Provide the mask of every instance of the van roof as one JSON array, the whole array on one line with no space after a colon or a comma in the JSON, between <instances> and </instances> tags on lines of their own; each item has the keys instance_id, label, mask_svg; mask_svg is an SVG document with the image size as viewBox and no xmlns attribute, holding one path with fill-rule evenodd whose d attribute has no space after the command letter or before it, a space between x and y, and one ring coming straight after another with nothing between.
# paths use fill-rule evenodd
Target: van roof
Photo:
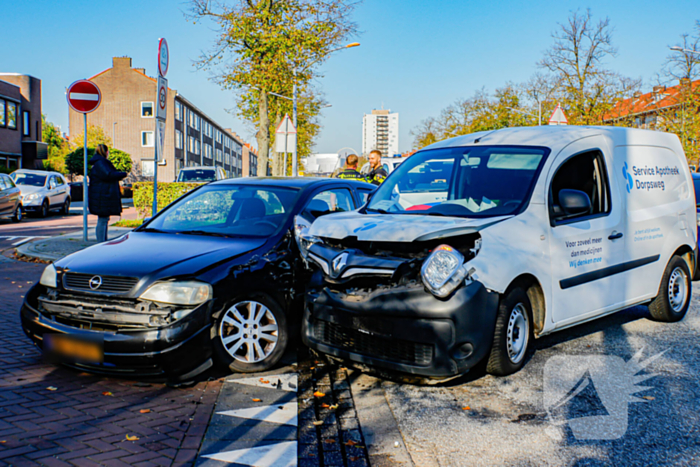
<instances>
[{"instance_id":1,"label":"van roof","mask_svg":"<svg viewBox=\"0 0 700 467\"><path fill-rule=\"evenodd\" d=\"M572 142L582 138L599 135L605 136L611 140L613 146L630 145L652 145L672 147L677 147L679 139L675 134L649 130L608 126L545 125L544 125L540 126L507 128L498 130L478 132L449 139L428 146L424 149L431 149L477 145L520 145L549 147L555 154Z\"/></svg>"}]
</instances>

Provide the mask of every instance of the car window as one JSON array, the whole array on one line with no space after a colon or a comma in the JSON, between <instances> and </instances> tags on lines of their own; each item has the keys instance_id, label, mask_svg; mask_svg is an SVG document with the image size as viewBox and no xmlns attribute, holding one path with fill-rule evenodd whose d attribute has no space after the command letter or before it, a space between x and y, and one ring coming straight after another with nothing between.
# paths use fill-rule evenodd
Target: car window
<instances>
[{"instance_id":1,"label":"car window","mask_svg":"<svg viewBox=\"0 0 700 467\"><path fill-rule=\"evenodd\" d=\"M18 173L13 173L15 183L18 185L34 186L41 187L45 185L47 177L46 175L42 175L30 173Z\"/></svg>"},{"instance_id":2,"label":"car window","mask_svg":"<svg viewBox=\"0 0 700 467\"><path fill-rule=\"evenodd\" d=\"M10 188L10 187L4 176L0 176L0 190L4 190Z\"/></svg>"},{"instance_id":3,"label":"car window","mask_svg":"<svg viewBox=\"0 0 700 467\"><path fill-rule=\"evenodd\" d=\"M56 178L55 176L51 176L49 180L49 188L52 189L56 188L57 185Z\"/></svg>"},{"instance_id":4,"label":"car window","mask_svg":"<svg viewBox=\"0 0 700 467\"><path fill-rule=\"evenodd\" d=\"M693 181L695 194L696 200L696 205L700 204L698 200L698 196L700 195L700 177L696 178L697 177L693 177Z\"/></svg>"},{"instance_id":5,"label":"car window","mask_svg":"<svg viewBox=\"0 0 700 467\"><path fill-rule=\"evenodd\" d=\"M61 186L65 184L65 183L62 177L60 176L55 176L56 185L60 187Z\"/></svg>"},{"instance_id":6,"label":"car window","mask_svg":"<svg viewBox=\"0 0 700 467\"><path fill-rule=\"evenodd\" d=\"M604 215L610 211L610 201L607 176L602 155L599 151L595 151L577 155L564 162L557 171L551 182L549 197L550 203L550 219L555 222L564 220L569 221L585 217ZM591 202L591 212L573 216L566 215L559 204L559 194L562 189L571 189L581 191L587 194Z\"/></svg>"},{"instance_id":7,"label":"car window","mask_svg":"<svg viewBox=\"0 0 700 467\"><path fill-rule=\"evenodd\" d=\"M322 191L314 196L307 204L303 212L304 216L311 220L332 212L345 212L354 210L355 208L350 191L346 189L342 188Z\"/></svg>"},{"instance_id":8,"label":"car window","mask_svg":"<svg viewBox=\"0 0 700 467\"><path fill-rule=\"evenodd\" d=\"M273 187L238 186L232 185L212 185L193 192L169 208L151 222L146 227L173 233L187 233L203 235L262 236L271 235L281 227L288 217L297 194L296 190Z\"/></svg>"},{"instance_id":9,"label":"car window","mask_svg":"<svg viewBox=\"0 0 700 467\"><path fill-rule=\"evenodd\" d=\"M370 190L357 189L360 196L361 202L363 204L365 204L367 201L369 197L369 195L373 192Z\"/></svg>"}]
</instances>

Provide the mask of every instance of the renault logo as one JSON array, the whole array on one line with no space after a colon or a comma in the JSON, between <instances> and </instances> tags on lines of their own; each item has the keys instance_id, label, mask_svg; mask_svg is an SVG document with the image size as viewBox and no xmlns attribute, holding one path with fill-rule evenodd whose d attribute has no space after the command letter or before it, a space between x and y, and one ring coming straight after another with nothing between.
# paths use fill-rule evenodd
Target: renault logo
<instances>
[{"instance_id":1,"label":"renault logo","mask_svg":"<svg viewBox=\"0 0 700 467\"><path fill-rule=\"evenodd\" d=\"M343 252L335 257L332 261L332 269L333 275L337 276L342 270L346 266L349 253Z\"/></svg>"},{"instance_id":2,"label":"renault logo","mask_svg":"<svg viewBox=\"0 0 700 467\"><path fill-rule=\"evenodd\" d=\"M95 276L90 279L89 283L89 287L93 290L95 290L99 288L102 284L102 278L99 276Z\"/></svg>"}]
</instances>

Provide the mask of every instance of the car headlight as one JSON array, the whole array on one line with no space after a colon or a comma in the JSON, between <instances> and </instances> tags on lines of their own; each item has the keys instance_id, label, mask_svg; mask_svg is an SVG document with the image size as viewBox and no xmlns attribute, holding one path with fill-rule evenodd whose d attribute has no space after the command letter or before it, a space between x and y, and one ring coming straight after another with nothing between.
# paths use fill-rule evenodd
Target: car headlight
<instances>
[{"instance_id":1,"label":"car headlight","mask_svg":"<svg viewBox=\"0 0 700 467\"><path fill-rule=\"evenodd\" d=\"M49 264L44 270L39 281L41 285L48 287L55 288L57 287L57 273L55 268L53 264Z\"/></svg>"},{"instance_id":2,"label":"car headlight","mask_svg":"<svg viewBox=\"0 0 700 467\"><path fill-rule=\"evenodd\" d=\"M213 290L211 285L205 283L193 281L184 281L180 282L163 282L154 284L145 292L139 297L142 299L163 303L183 305L195 305L203 303L208 300L213 296Z\"/></svg>"},{"instance_id":3,"label":"car headlight","mask_svg":"<svg viewBox=\"0 0 700 467\"><path fill-rule=\"evenodd\" d=\"M25 195L23 198L23 200L27 201L31 201L35 199L38 199L40 195L37 193L32 193Z\"/></svg>"},{"instance_id":4,"label":"car headlight","mask_svg":"<svg viewBox=\"0 0 700 467\"><path fill-rule=\"evenodd\" d=\"M438 297L444 298L451 294L468 275L468 271L464 263L464 258L461 253L448 245L440 245L433 251L423 264L421 271L422 278L425 285L431 293Z\"/></svg>"}]
</instances>

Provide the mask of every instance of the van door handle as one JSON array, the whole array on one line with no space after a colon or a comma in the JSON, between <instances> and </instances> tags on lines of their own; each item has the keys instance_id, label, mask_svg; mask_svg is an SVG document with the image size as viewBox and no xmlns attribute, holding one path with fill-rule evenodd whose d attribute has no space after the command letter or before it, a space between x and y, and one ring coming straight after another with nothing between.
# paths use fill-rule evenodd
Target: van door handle
<instances>
[{"instance_id":1,"label":"van door handle","mask_svg":"<svg viewBox=\"0 0 700 467\"><path fill-rule=\"evenodd\" d=\"M623 234L624 233L612 231L614 232L608 237L609 240L613 240L618 239L623 237Z\"/></svg>"}]
</instances>

